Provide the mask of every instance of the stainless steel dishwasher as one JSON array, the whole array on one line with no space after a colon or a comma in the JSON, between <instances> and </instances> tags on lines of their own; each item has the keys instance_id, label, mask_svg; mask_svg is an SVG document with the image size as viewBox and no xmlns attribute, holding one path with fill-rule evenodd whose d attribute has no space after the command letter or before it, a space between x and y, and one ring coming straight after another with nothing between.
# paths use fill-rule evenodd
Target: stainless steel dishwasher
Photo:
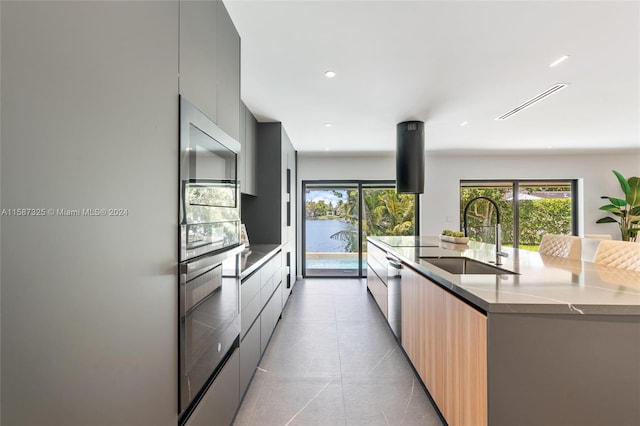
<instances>
[{"instance_id":1,"label":"stainless steel dishwasher","mask_svg":"<svg viewBox=\"0 0 640 426\"><path fill-rule=\"evenodd\" d=\"M388 300L388 322L398 342L401 342L401 273L402 265L400 261L394 257L387 254L387 278Z\"/></svg>"}]
</instances>

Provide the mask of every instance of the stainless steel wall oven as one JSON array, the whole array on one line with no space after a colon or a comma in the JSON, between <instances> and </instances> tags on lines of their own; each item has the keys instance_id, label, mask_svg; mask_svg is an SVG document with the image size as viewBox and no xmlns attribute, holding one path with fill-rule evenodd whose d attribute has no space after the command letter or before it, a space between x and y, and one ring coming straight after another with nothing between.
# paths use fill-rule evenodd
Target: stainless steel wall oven
<instances>
[{"instance_id":1,"label":"stainless steel wall oven","mask_svg":"<svg viewBox=\"0 0 640 426\"><path fill-rule=\"evenodd\" d=\"M180 101L180 211L179 215L180 225L180 260L184 261L210 252L239 245L240 241L240 206L239 187L237 177L237 159L240 149L240 144L218 127L206 116L181 96Z\"/></svg>"},{"instance_id":2,"label":"stainless steel wall oven","mask_svg":"<svg viewBox=\"0 0 640 426\"><path fill-rule=\"evenodd\" d=\"M179 242L179 408L180 424L184 424L202 397L224 366L227 359L239 345L240 324L239 275L239 254L243 248L240 242L240 212L239 187L237 177L237 157L241 146L182 96L180 102L180 149Z\"/></svg>"}]
</instances>

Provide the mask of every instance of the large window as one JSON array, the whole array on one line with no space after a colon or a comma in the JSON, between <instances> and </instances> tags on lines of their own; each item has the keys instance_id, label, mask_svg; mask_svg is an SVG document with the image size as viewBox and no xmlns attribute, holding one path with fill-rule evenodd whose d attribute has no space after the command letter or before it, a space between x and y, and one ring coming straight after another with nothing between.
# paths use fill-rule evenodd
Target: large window
<instances>
[{"instance_id":1,"label":"large window","mask_svg":"<svg viewBox=\"0 0 640 426\"><path fill-rule=\"evenodd\" d=\"M500 214L503 245L536 251L543 233L577 235L577 209L576 190L577 180L545 180L541 181L525 180L510 180L508 181L461 181L460 200L461 224L464 223L464 211L470 201L480 196L489 198L497 204ZM467 229L470 239L492 243L495 241L494 229L496 214L494 205L482 198L469 205L467 212Z\"/></svg>"},{"instance_id":2,"label":"large window","mask_svg":"<svg viewBox=\"0 0 640 426\"><path fill-rule=\"evenodd\" d=\"M347 181L336 182L320 181L303 181L304 204L302 271L304 277L362 277L366 275L366 237L386 235L415 235L417 228L416 222L417 212L417 196L412 194L397 194L393 182Z\"/></svg>"}]
</instances>

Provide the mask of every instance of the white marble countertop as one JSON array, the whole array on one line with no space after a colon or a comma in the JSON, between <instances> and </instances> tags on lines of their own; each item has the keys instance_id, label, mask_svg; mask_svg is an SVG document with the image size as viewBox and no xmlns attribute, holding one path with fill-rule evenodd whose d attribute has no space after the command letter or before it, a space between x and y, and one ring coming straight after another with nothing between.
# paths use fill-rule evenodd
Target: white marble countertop
<instances>
[{"instance_id":1,"label":"white marble countertop","mask_svg":"<svg viewBox=\"0 0 640 426\"><path fill-rule=\"evenodd\" d=\"M452 274L425 261L422 257L461 256L487 263L495 261L495 250L494 245L470 241L469 245L459 245L439 241L437 236L427 237L368 237L370 241L397 257L415 270L463 299L488 313L538 313L561 314L628 315L640 316L640 273L603 266L592 263L543 255L534 252L503 247L510 257L502 258L501 268L518 274L486 275L475 274L461 275Z\"/></svg>"}]
</instances>

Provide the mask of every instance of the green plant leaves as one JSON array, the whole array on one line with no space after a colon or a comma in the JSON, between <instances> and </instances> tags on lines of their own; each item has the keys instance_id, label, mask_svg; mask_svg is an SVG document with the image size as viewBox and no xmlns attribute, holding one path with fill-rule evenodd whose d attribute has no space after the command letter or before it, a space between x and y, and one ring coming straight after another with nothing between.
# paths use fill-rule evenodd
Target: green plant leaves
<instances>
[{"instance_id":1,"label":"green plant leaves","mask_svg":"<svg viewBox=\"0 0 640 426\"><path fill-rule=\"evenodd\" d=\"M608 217L604 217L596 221L596 223L618 223L614 218Z\"/></svg>"},{"instance_id":2,"label":"green plant leaves","mask_svg":"<svg viewBox=\"0 0 640 426\"><path fill-rule=\"evenodd\" d=\"M610 202L613 205L619 207L624 207L627 205L627 201L622 199L610 197L606 197Z\"/></svg>"},{"instance_id":3,"label":"green plant leaves","mask_svg":"<svg viewBox=\"0 0 640 426\"><path fill-rule=\"evenodd\" d=\"M605 205L600 207L599 209L613 213L617 215L622 215L623 213L621 209L619 207L612 204L608 204L610 205Z\"/></svg>"},{"instance_id":4,"label":"green plant leaves","mask_svg":"<svg viewBox=\"0 0 640 426\"><path fill-rule=\"evenodd\" d=\"M608 217L602 218L596 221L596 223L619 223L623 241L632 241L636 239L640 229L640 198L640 178L636 176L626 179L619 172L612 170L618 181L626 199L615 198L615 197L602 196L601 199L606 199L611 203L598 208L601 210L606 211L620 218L619 220L614 218Z\"/></svg>"},{"instance_id":5,"label":"green plant leaves","mask_svg":"<svg viewBox=\"0 0 640 426\"><path fill-rule=\"evenodd\" d=\"M614 170L611 171L614 173L617 178L622 189L624 194L626 195L630 192L630 188L629 184L625 178L618 172Z\"/></svg>"},{"instance_id":6,"label":"green plant leaves","mask_svg":"<svg viewBox=\"0 0 640 426\"><path fill-rule=\"evenodd\" d=\"M631 177L628 181L629 188L629 192L626 193L626 202L632 206L640 206L640 177Z\"/></svg>"}]
</instances>

